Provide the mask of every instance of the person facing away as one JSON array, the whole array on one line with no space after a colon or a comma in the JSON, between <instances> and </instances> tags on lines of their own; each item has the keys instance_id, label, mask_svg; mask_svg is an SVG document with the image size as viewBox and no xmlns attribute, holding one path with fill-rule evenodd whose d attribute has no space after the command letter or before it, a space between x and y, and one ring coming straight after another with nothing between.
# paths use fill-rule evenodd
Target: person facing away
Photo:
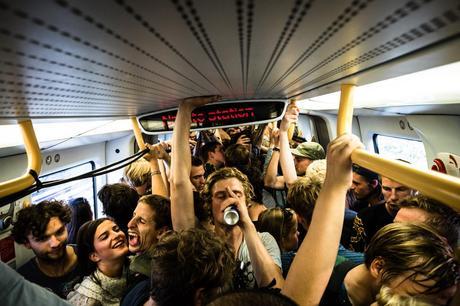
<instances>
[{"instance_id":1,"label":"person facing away","mask_svg":"<svg viewBox=\"0 0 460 306\"><path fill-rule=\"evenodd\" d=\"M228 244L211 232L204 230L193 228L188 230L177 232L170 231L161 237L156 246L150 250L152 259L150 298L151 305L162 306L170 306L181 305L185 306L204 305L214 296L231 288L232 278L235 262L233 254Z\"/></svg>"},{"instance_id":2,"label":"person facing away","mask_svg":"<svg viewBox=\"0 0 460 306\"><path fill-rule=\"evenodd\" d=\"M128 224L129 251L135 255L131 259L130 269L132 272L139 273L147 277L150 277L150 256L146 251L155 246L158 241L159 237L167 231L172 229L170 201L165 197L158 195L148 195L140 198L132 217Z\"/></svg>"},{"instance_id":3,"label":"person facing away","mask_svg":"<svg viewBox=\"0 0 460 306\"><path fill-rule=\"evenodd\" d=\"M0 279L0 300L2 301L2 305L7 306L25 305L48 306L69 306L70 304L52 292L40 286L25 279L19 274L5 263L0 261L0 275L2 276Z\"/></svg>"},{"instance_id":4,"label":"person facing away","mask_svg":"<svg viewBox=\"0 0 460 306\"><path fill-rule=\"evenodd\" d=\"M362 265L352 265L344 269L340 265L335 268L324 296L321 305L371 305L376 299L376 295L384 284L398 294L423 297L433 305L446 305L455 294L460 276L459 271L459 264L455 257L453 250L449 245L444 237L440 236L432 227L421 223L392 223L379 230L370 242L364 253L365 261Z\"/></svg>"},{"instance_id":5,"label":"person facing away","mask_svg":"<svg viewBox=\"0 0 460 306\"><path fill-rule=\"evenodd\" d=\"M107 216L113 218L118 225L126 234L128 227L128 221L132 218L133 212L136 207L139 197L138 193L133 188L121 183L117 183L113 184L108 184L102 187L97 194L99 199L103 205L103 213Z\"/></svg>"},{"instance_id":6,"label":"person facing away","mask_svg":"<svg viewBox=\"0 0 460 306\"><path fill-rule=\"evenodd\" d=\"M357 212L367 207L370 207L385 202L382 194L379 176L378 174L358 165L354 164L353 167L353 178L351 190L356 200L349 204L351 209Z\"/></svg>"},{"instance_id":7,"label":"person facing away","mask_svg":"<svg viewBox=\"0 0 460 306\"><path fill-rule=\"evenodd\" d=\"M225 161L223 145L217 141L209 142L202 146L201 151L201 158L204 164L205 172L205 177L207 177L214 171L219 169L224 166Z\"/></svg>"},{"instance_id":8,"label":"person facing away","mask_svg":"<svg viewBox=\"0 0 460 306\"><path fill-rule=\"evenodd\" d=\"M350 240L349 249L358 252L363 252L366 246L377 231L386 225L392 223L395 216L399 208L397 204L399 200L415 194L414 190L403 185L386 177L382 177L382 191L384 199L384 203L369 207L362 210L358 213L353 222L352 231L350 235Z\"/></svg>"},{"instance_id":9,"label":"person facing away","mask_svg":"<svg viewBox=\"0 0 460 306\"><path fill-rule=\"evenodd\" d=\"M414 196L405 198L398 202L399 209L394 219L394 222L419 222L427 224L433 227L442 236L446 238L449 244L454 250L458 249L460 225L460 213L446 205L421 194L418 194Z\"/></svg>"},{"instance_id":10,"label":"person facing away","mask_svg":"<svg viewBox=\"0 0 460 306\"><path fill-rule=\"evenodd\" d=\"M68 205L71 210L71 221L67 224L68 236L68 243L72 244L76 244L77 236L79 228L86 222L93 220L93 214L89 203L87 199L82 197L69 200Z\"/></svg>"},{"instance_id":11,"label":"person facing away","mask_svg":"<svg viewBox=\"0 0 460 306\"><path fill-rule=\"evenodd\" d=\"M26 279L41 286L49 289L64 299L75 284L82 280L83 274L81 267L78 263L76 251L73 247L67 245L68 239L68 233L66 225L70 221L71 215L70 208L65 205L62 201L50 200L52 201L43 201L37 204L22 209L18 212L17 221L13 223L12 235L15 241L34 252L35 257L19 268L18 271Z\"/></svg>"},{"instance_id":12,"label":"person facing away","mask_svg":"<svg viewBox=\"0 0 460 306\"><path fill-rule=\"evenodd\" d=\"M291 208L271 208L264 211L260 214L257 228L259 232L268 232L275 238L281 251L281 256L283 276L286 277L291 263L295 255L295 251L297 250L299 242L299 237L297 217L296 213Z\"/></svg>"},{"instance_id":13,"label":"person facing away","mask_svg":"<svg viewBox=\"0 0 460 306\"><path fill-rule=\"evenodd\" d=\"M129 251L125 234L113 220L109 218L102 218L93 221L89 221L80 228L77 238L78 255L80 263L85 270L86 276L81 283L76 285L73 291L68 294L67 298L70 303L75 306L81 306L85 305L94 306L112 306L119 305L127 287L128 272L127 255Z\"/></svg>"},{"instance_id":14,"label":"person facing away","mask_svg":"<svg viewBox=\"0 0 460 306\"><path fill-rule=\"evenodd\" d=\"M124 173L123 177L126 183L131 187L135 189L139 196L142 196L151 193L151 167L149 162L144 159L140 159L130 164L124 168Z\"/></svg>"}]
</instances>

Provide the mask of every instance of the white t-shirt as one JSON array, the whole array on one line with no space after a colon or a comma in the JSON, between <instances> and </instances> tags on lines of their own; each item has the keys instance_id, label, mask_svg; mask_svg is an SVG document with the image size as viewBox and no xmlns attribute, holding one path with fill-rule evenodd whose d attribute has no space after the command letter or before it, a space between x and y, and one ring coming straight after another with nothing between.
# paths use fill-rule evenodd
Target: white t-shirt
<instances>
[{"instance_id":1,"label":"white t-shirt","mask_svg":"<svg viewBox=\"0 0 460 306\"><path fill-rule=\"evenodd\" d=\"M250 257L248 248L245 239L244 239L238 253L238 259L241 263L240 269L244 270L244 273L247 278L248 286L250 288L254 288L256 284ZM280 250L275 239L271 234L267 232L258 233L260 238L262 242L269 254L273 259L277 266L282 267Z\"/></svg>"}]
</instances>

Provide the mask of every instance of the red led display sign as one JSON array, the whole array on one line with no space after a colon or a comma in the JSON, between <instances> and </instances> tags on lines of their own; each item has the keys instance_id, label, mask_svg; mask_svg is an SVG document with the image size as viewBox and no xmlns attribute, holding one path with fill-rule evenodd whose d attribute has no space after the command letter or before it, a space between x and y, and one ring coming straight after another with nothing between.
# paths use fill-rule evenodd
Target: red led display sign
<instances>
[{"instance_id":1,"label":"red led display sign","mask_svg":"<svg viewBox=\"0 0 460 306\"><path fill-rule=\"evenodd\" d=\"M192 124L191 129L201 129L221 127L236 125L256 124L266 121L272 121L281 116L285 107L285 101L265 101L261 102L226 103L218 104L220 103L206 105L195 110L192 114ZM139 121L145 132L150 133L166 132L174 130L174 123L177 113L177 109L140 116Z\"/></svg>"}]
</instances>

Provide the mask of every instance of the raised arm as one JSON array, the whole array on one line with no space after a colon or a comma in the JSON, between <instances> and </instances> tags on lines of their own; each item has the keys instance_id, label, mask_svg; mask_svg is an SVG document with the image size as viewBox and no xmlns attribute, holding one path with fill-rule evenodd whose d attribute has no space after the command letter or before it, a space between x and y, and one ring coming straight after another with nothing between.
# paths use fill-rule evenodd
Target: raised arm
<instances>
[{"instance_id":1,"label":"raised arm","mask_svg":"<svg viewBox=\"0 0 460 306\"><path fill-rule=\"evenodd\" d=\"M345 197L352 180L352 170L351 152L357 148L362 148L363 146L357 137L352 135L343 135L331 142L328 148L327 159L327 169L325 181L316 203L311 223L307 235L301 245L288 273L282 293L290 297L300 305L318 305L331 275L337 255L343 222Z\"/></svg>"},{"instance_id":2,"label":"raised arm","mask_svg":"<svg viewBox=\"0 0 460 306\"><path fill-rule=\"evenodd\" d=\"M288 131L290 124L296 122L298 118L299 113L299 109L295 105L291 103L288 108L284 117L281 122L280 129L280 161L283 174L285 182L288 187L292 184L297 180L297 175L289 144Z\"/></svg>"},{"instance_id":3,"label":"raised arm","mask_svg":"<svg viewBox=\"0 0 460 306\"><path fill-rule=\"evenodd\" d=\"M144 158L149 161L150 164L151 178L152 194L160 195L165 197L169 197L168 191L167 189L160 170L158 162L159 149L157 145L145 144L150 149L150 153L145 156Z\"/></svg>"},{"instance_id":4,"label":"raised arm","mask_svg":"<svg viewBox=\"0 0 460 306\"><path fill-rule=\"evenodd\" d=\"M285 189L285 181L283 176L278 176L278 168L280 151L279 148L279 130L276 128L274 128L271 133L270 145L271 153L270 160L264 174L264 186L269 187L275 189Z\"/></svg>"},{"instance_id":5,"label":"raised arm","mask_svg":"<svg viewBox=\"0 0 460 306\"><path fill-rule=\"evenodd\" d=\"M219 99L219 96L209 96L205 97L196 97L184 99L180 104L178 112L176 117L172 140L171 169L170 185L171 189L171 213L173 229L177 231L189 229L195 226L195 221L193 197L193 186L190 180L191 162L191 153L189 145L189 135L191 123L191 112L197 107Z\"/></svg>"}]
</instances>

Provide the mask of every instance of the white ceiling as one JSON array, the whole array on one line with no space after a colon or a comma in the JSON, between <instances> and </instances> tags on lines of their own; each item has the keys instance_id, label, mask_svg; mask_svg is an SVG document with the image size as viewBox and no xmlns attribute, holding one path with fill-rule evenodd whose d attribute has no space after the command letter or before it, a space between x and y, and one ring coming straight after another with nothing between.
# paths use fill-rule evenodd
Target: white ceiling
<instances>
[{"instance_id":1,"label":"white ceiling","mask_svg":"<svg viewBox=\"0 0 460 306\"><path fill-rule=\"evenodd\" d=\"M452 47L460 41L460 7L457 0L337 0L323 1L301 0L186 0L171 1L81 0L19 0L15 1L0 1L0 121L22 118L122 118L176 106L179 100L188 96L219 94L226 99L312 97L336 91L340 82L349 81L361 85L436 66L460 61L460 49ZM414 61L420 54L424 54L424 60Z\"/></svg>"}]
</instances>

